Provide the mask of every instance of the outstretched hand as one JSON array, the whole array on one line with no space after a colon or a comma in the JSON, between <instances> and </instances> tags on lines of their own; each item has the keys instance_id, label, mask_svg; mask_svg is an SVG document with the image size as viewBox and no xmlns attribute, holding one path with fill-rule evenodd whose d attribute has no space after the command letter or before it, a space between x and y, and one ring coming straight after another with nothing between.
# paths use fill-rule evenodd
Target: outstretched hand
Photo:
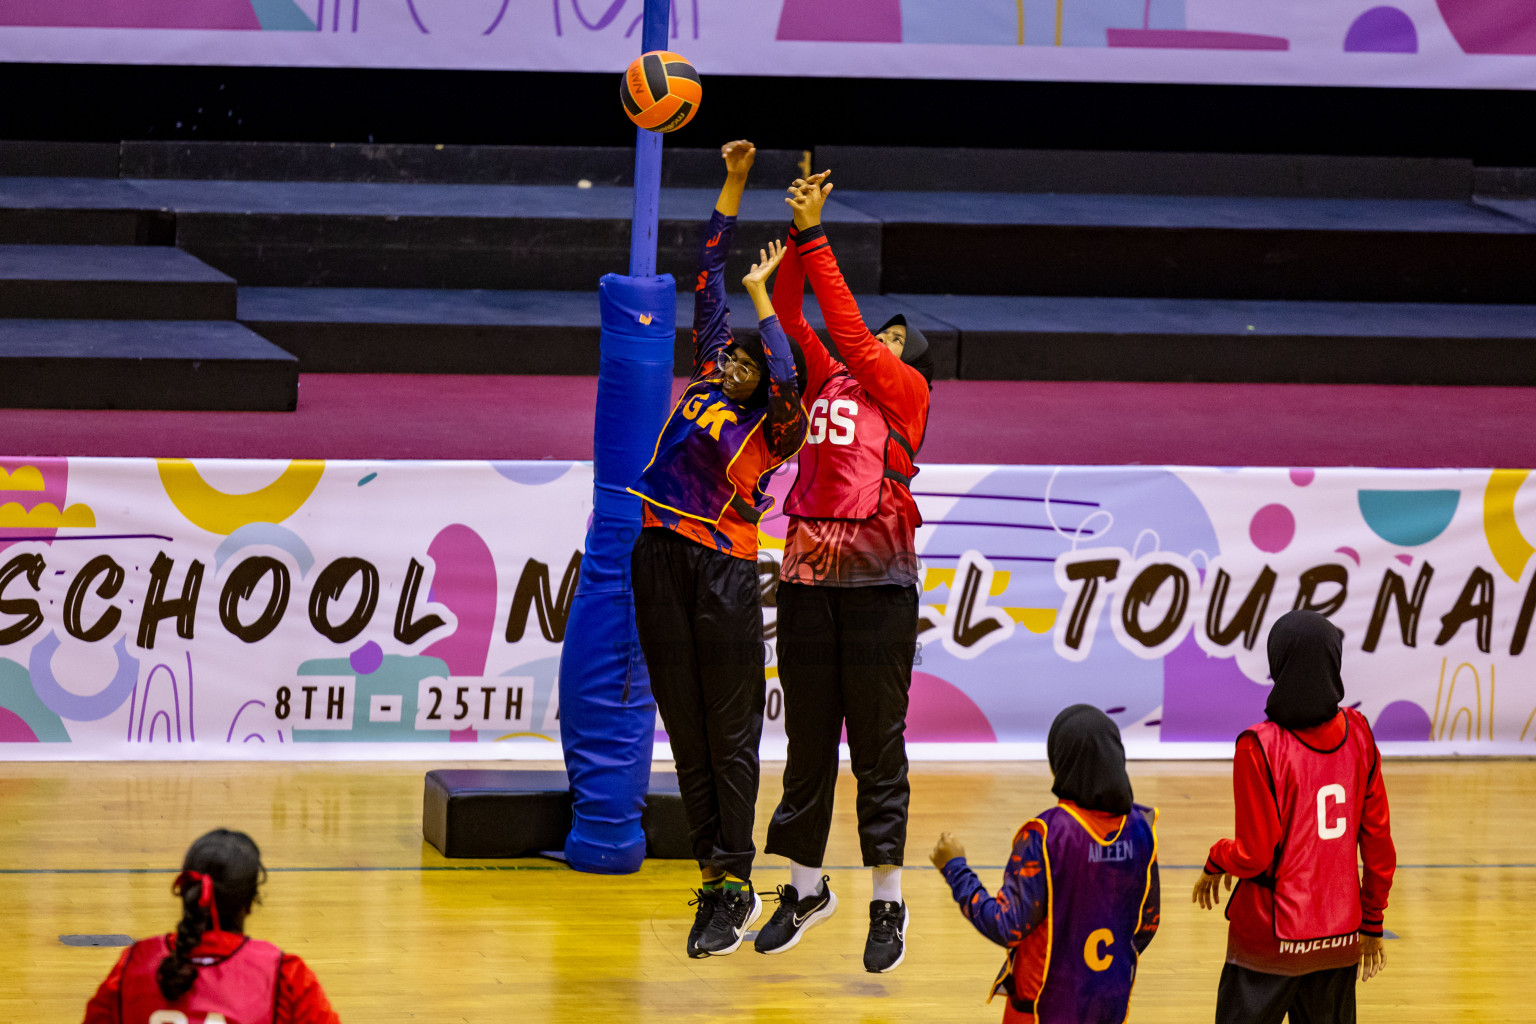
<instances>
[{"instance_id":1,"label":"outstretched hand","mask_svg":"<svg viewBox=\"0 0 1536 1024\"><path fill-rule=\"evenodd\" d=\"M965 850L963 844L950 832L946 831L941 834L934 848L930 854L930 859L934 866L942 870L945 865L957 857L965 857Z\"/></svg>"},{"instance_id":2,"label":"outstretched hand","mask_svg":"<svg viewBox=\"0 0 1536 1024\"><path fill-rule=\"evenodd\" d=\"M755 295L760 292L766 296L766 283L784 256L785 246L778 240L771 241L767 249L760 250L759 258L744 277L742 282L749 293Z\"/></svg>"},{"instance_id":3,"label":"outstretched hand","mask_svg":"<svg viewBox=\"0 0 1536 1024\"><path fill-rule=\"evenodd\" d=\"M826 180L832 171L828 170L802 178L797 178L788 189L789 194L784 201L792 208L795 226L799 230L805 230L821 223L822 208L834 185Z\"/></svg>"},{"instance_id":4,"label":"outstretched hand","mask_svg":"<svg viewBox=\"0 0 1536 1024\"><path fill-rule=\"evenodd\" d=\"M751 168L755 160L755 147L753 143L745 139L728 142L721 147L721 155L726 164L727 173L733 175L745 175Z\"/></svg>"},{"instance_id":5,"label":"outstretched hand","mask_svg":"<svg viewBox=\"0 0 1536 1024\"><path fill-rule=\"evenodd\" d=\"M1224 879L1226 888L1230 893L1233 883L1233 877L1229 874L1212 874L1202 872L1195 884L1191 901L1197 903L1204 909L1213 909L1219 907L1221 902L1220 887Z\"/></svg>"}]
</instances>

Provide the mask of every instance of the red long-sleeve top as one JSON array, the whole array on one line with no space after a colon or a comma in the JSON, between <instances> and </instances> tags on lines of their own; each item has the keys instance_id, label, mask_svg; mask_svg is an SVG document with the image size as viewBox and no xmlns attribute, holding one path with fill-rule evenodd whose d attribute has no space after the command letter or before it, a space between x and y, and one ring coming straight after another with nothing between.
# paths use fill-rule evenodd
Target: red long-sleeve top
<instances>
[{"instance_id":1,"label":"red long-sleeve top","mask_svg":"<svg viewBox=\"0 0 1536 1024\"><path fill-rule=\"evenodd\" d=\"M1270 870L1284 834L1272 788L1269 769L1256 735L1246 732L1237 740L1233 770L1235 813L1235 837L1217 840L1211 847L1205 869L1208 874L1226 873L1242 879L1253 879ZM1363 869L1361 888L1362 917L1361 934L1382 936L1383 919L1396 865L1396 855L1390 832L1390 810L1377 752L1378 769L1370 774L1358 840ZM1313 749L1334 749L1345 739L1345 717L1342 712L1329 721L1314 727L1294 730L1296 736Z\"/></svg>"},{"instance_id":2,"label":"red long-sleeve top","mask_svg":"<svg viewBox=\"0 0 1536 1024\"><path fill-rule=\"evenodd\" d=\"M888 426L907 440L915 451L920 447L926 430L930 391L922 374L895 355L871 333L843 277L824 230L819 225L800 232L791 227L786 252L774 281L773 304L783 330L800 344L806 360L805 406L811 409L826 382L837 373L851 374L884 417ZM838 586L911 585L917 581L919 563L915 549L915 529L922 521L914 499L906 487L886 477L882 486L878 513L859 522L790 517L780 578L790 582ZM803 314L805 280L809 279L840 360L829 352Z\"/></svg>"},{"instance_id":3,"label":"red long-sleeve top","mask_svg":"<svg viewBox=\"0 0 1536 1024\"><path fill-rule=\"evenodd\" d=\"M339 1020L312 970L297 956L284 953L280 962L278 995L273 1024L339 1024ZM83 1024L124 1024L120 1014L123 971L132 946L125 950L87 1005ZM223 957L233 954L245 939L244 934L221 931L207 931L193 952L194 956Z\"/></svg>"}]
</instances>

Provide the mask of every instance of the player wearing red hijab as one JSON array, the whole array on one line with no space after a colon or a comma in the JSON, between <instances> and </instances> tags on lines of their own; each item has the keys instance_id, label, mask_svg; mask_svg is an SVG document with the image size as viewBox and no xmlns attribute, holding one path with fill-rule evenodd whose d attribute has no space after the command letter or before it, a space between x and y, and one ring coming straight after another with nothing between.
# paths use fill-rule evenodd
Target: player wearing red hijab
<instances>
[{"instance_id":1,"label":"player wearing red hijab","mask_svg":"<svg viewBox=\"0 0 1536 1024\"><path fill-rule=\"evenodd\" d=\"M1217 1024L1278 1024L1288 1014L1312 1024L1351 1024L1356 1018L1355 983L1372 977L1384 967L1383 916L1396 864L1380 755L1365 717L1352 708L1339 708L1345 689L1340 675L1342 632L1318 612L1298 609L1280 617L1269 634L1268 653L1273 688L1266 704L1266 720L1239 735L1234 760L1235 838L1216 841L1191 898L1207 910L1219 904L1219 885L1240 879L1226 906L1229 929L1226 963L1218 985Z\"/></svg>"}]
</instances>

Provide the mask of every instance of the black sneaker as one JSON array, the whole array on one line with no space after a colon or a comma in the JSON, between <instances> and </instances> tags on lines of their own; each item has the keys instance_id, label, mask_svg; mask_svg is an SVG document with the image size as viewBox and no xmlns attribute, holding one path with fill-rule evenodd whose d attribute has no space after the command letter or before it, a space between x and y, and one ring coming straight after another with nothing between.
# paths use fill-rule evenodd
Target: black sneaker
<instances>
[{"instance_id":1,"label":"black sneaker","mask_svg":"<svg viewBox=\"0 0 1536 1024\"><path fill-rule=\"evenodd\" d=\"M723 888L714 914L697 944L698 956L713 956L730 954L738 948L747 929L761 914L762 900L751 886L745 889Z\"/></svg>"},{"instance_id":2,"label":"black sneaker","mask_svg":"<svg viewBox=\"0 0 1536 1024\"><path fill-rule=\"evenodd\" d=\"M689 905L696 905L697 909L695 919L687 939L687 955L691 958L700 958L710 955L699 949L699 942L713 917L720 903L721 890L719 887L695 889L695 899L689 901Z\"/></svg>"},{"instance_id":3,"label":"black sneaker","mask_svg":"<svg viewBox=\"0 0 1536 1024\"><path fill-rule=\"evenodd\" d=\"M794 885L779 886L778 891L778 908L769 922L757 935L754 945L757 952L767 954L781 953L793 948L810 928L831 916L838 904L837 898L830 889L828 876L822 876L821 892L801 899Z\"/></svg>"},{"instance_id":4,"label":"black sneaker","mask_svg":"<svg viewBox=\"0 0 1536 1024\"><path fill-rule=\"evenodd\" d=\"M908 922L908 907L903 903L875 900L870 903L870 926L864 954L864 968L871 973L884 973L894 970L905 957L905 934Z\"/></svg>"}]
</instances>

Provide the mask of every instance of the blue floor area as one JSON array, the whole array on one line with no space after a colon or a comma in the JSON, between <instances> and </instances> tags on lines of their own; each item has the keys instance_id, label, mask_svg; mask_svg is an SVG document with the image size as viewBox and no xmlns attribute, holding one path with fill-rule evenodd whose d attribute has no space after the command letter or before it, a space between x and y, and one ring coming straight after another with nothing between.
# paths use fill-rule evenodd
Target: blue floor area
<instances>
[{"instance_id":1,"label":"blue floor area","mask_svg":"<svg viewBox=\"0 0 1536 1024\"><path fill-rule=\"evenodd\" d=\"M537 185L442 185L434 184L29 178L0 178L0 209L107 209L162 210L188 214L247 214L374 217L431 217L629 220L633 211L633 190L628 188ZM668 220L704 221L719 195L716 189L672 188L661 190L661 218ZM740 220L789 223L790 217L781 192L754 189L743 196ZM827 223L873 222L871 217L833 201L829 201L823 216Z\"/></svg>"},{"instance_id":2,"label":"blue floor area","mask_svg":"<svg viewBox=\"0 0 1536 1024\"><path fill-rule=\"evenodd\" d=\"M68 359L242 361L256 360L280 363L296 363L295 357L239 324L229 321L138 321L33 319L29 320L0 320L0 359L55 360Z\"/></svg>"},{"instance_id":3,"label":"blue floor area","mask_svg":"<svg viewBox=\"0 0 1536 1024\"><path fill-rule=\"evenodd\" d=\"M936 192L861 192L848 189L830 198L823 217L827 223L900 223L974 225L1028 225L1253 230L1265 229L1520 234L1536 232L1536 200L1368 199ZM632 213L632 192L629 188L538 185L444 185L430 184L37 178L0 178L0 208L164 210L190 214L237 214L416 217L458 217L628 220ZM703 220L719 193L703 188L662 189L661 217L668 220ZM781 192L750 189L743 198L742 221L789 223Z\"/></svg>"},{"instance_id":4,"label":"blue floor area","mask_svg":"<svg viewBox=\"0 0 1536 1024\"><path fill-rule=\"evenodd\" d=\"M601 325L596 292L339 288L270 288L248 287L239 289L238 320L253 322L479 325L595 328ZM910 322L926 333L954 329L906 300L894 296L868 295L856 299L869 327L876 328L898 313L907 314ZM728 300L734 326L756 327L757 318L749 297L733 294ZM675 323L684 330L692 324L693 293L678 293ZM807 294L804 307L807 320L819 331L826 326L814 296Z\"/></svg>"},{"instance_id":5,"label":"blue floor area","mask_svg":"<svg viewBox=\"0 0 1536 1024\"><path fill-rule=\"evenodd\" d=\"M1481 198L1477 201L1482 205L1536 227L1536 198L1515 198L1503 199Z\"/></svg>"},{"instance_id":6,"label":"blue floor area","mask_svg":"<svg viewBox=\"0 0 1536 1024\"><path fill-rule=\"evenodd\" d=\"M168 246L30 245L0 245L0 281L99 282L234 284L233 279L212 268L184 251Z\"/></svg>"}]
</instances>

